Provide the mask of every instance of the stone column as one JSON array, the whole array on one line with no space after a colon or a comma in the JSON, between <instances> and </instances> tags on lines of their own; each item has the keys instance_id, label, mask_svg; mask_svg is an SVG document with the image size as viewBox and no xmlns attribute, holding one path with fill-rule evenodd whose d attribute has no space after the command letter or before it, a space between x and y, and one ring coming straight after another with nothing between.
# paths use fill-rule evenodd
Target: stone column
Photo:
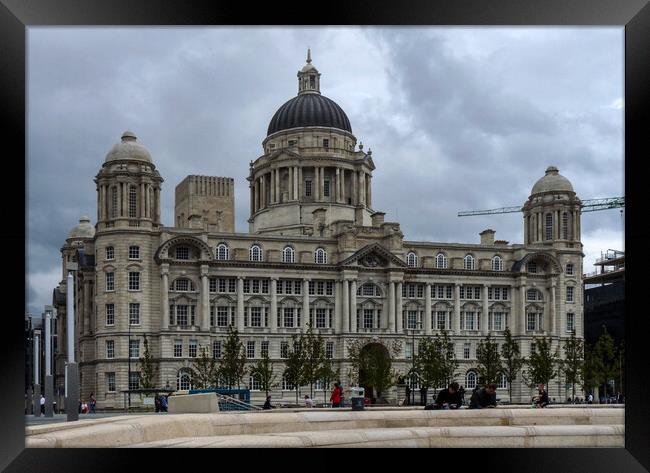
<instances>
[{"instance_id":1,"label":"stone column","mask_svg":"<svg viewBox=\"0 0 650 473\"><path fill-rule=\"evenodd\" d=\"M289 168L288 166L288 180L287 185L288 193L288 197L289 201L294 199L293 190L293 176L294 168L290 166Z\"/></svg>"},{"instance_id":2,"label":"stone column","mask_svg":"<svg viewBox=\"0 0 650 473\"><path fill-rule=\"evenodd\" d=\"M169 327L169 301L168 297L169 285L169 264L163 263L161 269L162 275L161 294L161 302L162 306L161 310L162 316L161 326L162 330L167 330Z\"/></svg>"},{"instance_id":3,"label":"stone column","mask_svg":"<svg viewBox=\"0 0 650 473\"><path fill-rule=\"evenodd\" d=\"M372 187L371 181L372 179L372 175L368 174L367 175L367 207L371 208L372 206L372 191L371 193Z\"/></svg>"},{"instance_id":4,"label":"stone column","mask_svg":"<svg viewBox=\"0 0 650 473\"><path fill-rule=\"evenodd\" d=\"M341 290L342 290L340 281L335 281L335 304L333 325L334 333L341 333L342 329L341 298Z\"/></svg>"},{"instance_id":5,"label":"stone column","mask_svg":"<svg viewBox=\"0 0 650 473\"><path fill-rule=\"evenodd\" d=\"M357 332L357 283L356 279L351 281L350 296L350 332Z\"/></svg>"},{"instance_id":6,"label":"stone column","mask_svg":"<svg viewBox=\"0 0 650 473\"><path fill-rule=\"evenodd\" d=\"M341 202L345 204L346 203L347 203L346 199L345 190L345 169L342 169L340 175L341 179L340 188L341 188L340 192Z\"/></svg>"},{"instance_id":7,"label":"stone column","mask_svg":"<svg viewBox=\"0 0 650 473\"><path fill-rule=\"evenodd\" d=\"M482 310L481 333L486 336L488 333L489 307L488 306L489 302L488 301L488 285L484 283L483 288L483 306Z\"/></svg>"},{"instance_id":8,"label":"stone column","mask_svg":"<svg viewBox=\"0 0 650 473\"><path fill-rule=\"evenodd\" d=\"M270 318L269 325L272 333L277 333L277 315L278 311L277 302L277 285L278 277L271 277L271 295Z\"/></svg>"},{"instance_id":9,"label":"stone column","mask_svg":"<svg viewBox=\"0 0 650 473\"><path fill-rule=\"evenodd\" d=\"M155 196L154 194L155 199L154 203L155 207L155 219L156 223L160 223L160 188L156 186L155 191Z\"/></svg>"},{"instance_id":10,"label":"stone column","mask_svg":"<svg viewBox=\"0 0 650 473\"><path fill-rule=\"evenodd\" d=\"M324 190L325 190L324 186L325 178L325 167L321 167L320 169L319 176L320 181L319 185L320 191L320 199L321 201L325 200Z\"/></svg>"},{"instance_id":11,"label":"stone column","mask_svg":"<svg viewBox=\"0 0 650 473\"><path fill-rule=\"evenodd\" d=\"M551 283L550 294L550 329L551 335L556 335L561 334L562 327L558 330L556 319L557 315L556 308L556 282L554 279Z\"/></svg>"},{"instance_id":12,"label":"stone column","mask_svg":"<svg viewBox=\"0 0 650 473\"><path fill-rule=\"evenodd\" d=\"M351 179L352 195L351 194L352 201L352 205L357 205L359 201L358 196L358 172L356 171L352 171L351 175Z\"/></svg>"},{"instance_id":13,"label":"stone column","mask_svg":"<svg viewBox=\"0 0 650 473\"><path fill-rule=\"evenodd\" d=\"M426 282L425 287L425 313L424 315L425 319L423 324L425 331L425 335L432 335L432 311L431 288L431 284Z\"/></svg>"},{"instance_id":14,"label":"stone column","mask_svg":"<svg viewBox=\"0 0 650 473\"><path fill-rule=\"evenodd\" d=\"M349 322L350 316L350 311L349 288L349 281L343 279L342 283L343 289L343 310L342 319L343 332L345 333L349 332L350 328Z\"/></svg>"},{"instance_id":15,"label":"stone column","mask_svg":"<svg viewBox=\"0 0 650 473\"><path fill-rule=\"evenodd\" d=\"M340 176L340 168L337 167L335 173L335 202L338 203L341 201Z\"/></svg>"},{"instance_id":16,"label":"stone column","mask_svg":"<svg viewBox=\"0 0 650 473\"><path fill-rule=\"evenodd\" d=\"M202 287L201 292L201 331L209 331L210 327L210 316L209 295L209 291L208 264L200 266Z\"/></svg>"},{"instance_id":17,"label":"stone column","mask_svg":"<svg viewBox=\"0 0 650 473\"><path fill-rule=\"evenodd\" d=\"M244 300L243 283L244 277L238 277L237 292L237 328L240 333L244 331Z\"/></svg>"},{"instance_id":18,"label":"stone column","mask_svg":"<svg viewBox=\"0 0 650 473\"><path fill-rule=\"evenodd\" d=\"M276 198L276 203L280 203L281 201L281 189L280 180L281 172L281 168L279 168L275 170L275 174Z\"/></svg>"},{"instance_id":19,"label":"stone column","mask_svg":"<svg viewBox=\"0 0 650 473\"><path fill-rule=\"evenodd\" d=\"M359 192L359 202L361 205L365 205L366 201L365 196L366 198L365 174L362 170L359 173L359 182L358 186Z\"/></svg>"},{"instance_id":20,"label":"stone column","mask_svg":"<svg viewBox=\"0 0 650 473\"><path fill-rule=\"evenodd\" d=\"M523 220L524 218L524 244L528 244L529 242L529 221L528 216L524 215Z\"/></svg>"},{"instance_id":21,"label":"stone column","mask_svg":"<svg viewBox=\"0 0 650 473\"><path fill-rule=\"evenodd\" d=\"M303 313L302 326L306 331L309 321L309 315L310 315L309 311L310 307L309 290L309 283L310 279L305 278L303 281L303 309L302 307Z\"/></svg>"},{"instance_id":22,"label":"stone column","mask_svg":"<svg viewBox=\"0 0 650 473\"><path fill-rule=\"evenodd\" d=\"M303 174L302 167L298 167L298 199L301 201L304 193L303 188L304 187Z\"/></svg>"},{"instance_id":23,"label":"stone column","mask_svg":"<svg viewBox=\"0 0 650 473\"><path fill-rule=\"evenodd\" d=\"M526 332L526 313L525 309L526 297L526 281L522 278L520 285L519 297L520 309L520 315L518 319L519 331L518 329L519 335L524 335Z\"/></svg>"},{"instance_id":24,"label":"stone column","mask_svg":"<svg viewBox=\"0 0 650 473\"><path fill-rule=\"evenodd\" d=\"M257 180L255 180L254 189L253 188L254 196L254 204L252 209L252 213L256 213L259 208L259 184Z\"/></svg>"},{"instance_id":25,"label":"stone column","mask_svg":"<svg viewBox=\"0 0 650 473\"><path fill-rule=\"evenodd\" d=\"M90 281L84 278L83 287L83 294L82 305L84 312L83 322L83 326L81 332L85 334L89 334L90 322L90 308L91 298Z\"/></svg>"},{"instance_id":26,"label":"stone column","mask_svg":"<svg viewBox=\"0 0 650 473\"><path fill-rule=\"evenodd\" d=\"M460 320L461 315L460 306L460 285L455 283L454 290L455 288L454 297L454 314L453 329L456 334L460 334L461 321Z\"/></svg>"},{"instance_id":27,"label":"stone column","mask_svg":"<svg viewBox=\"0 0 650 473\"><path fill-rule=\"evenodd\" d=\"M389 288L388 301L388 329L390 333L395 333L396 329L396 323L395 310L396 304L395 293L395 289L396 283L391 280L388 284Z\"/></svg>"},{"instance_id":28,"label":"stone column","mask_svg":"<svg viewBox=\"0 0 650 473\"><path fill-rule=\"evenodd\" d=\"M140 183L140 205L138 211L139 209L138 215L139 213L140 218L146 218L145 212L146 206L146 194L145 185L144 183Z\"/></svg>"},{"instance_id":29,"label":"stone column","mask_svg":"<svg viewBox=\"0 0 650 473\"><path fill-rule=\"evenodd\" d=\"M403 282L397 282L396 289L396 329L397 333L403 333L403 320L402 313L403 309L402 305L402 292Z\"/></svg>"},{"instance_id":30,"label":"stone column","mask_svg":"<svg viewBox=\"0 0 650 473\"><path fill-rule=\"evenodd\" d=\"M314 200L316 201L320 201L321 199L321 195L322 191L320 185L320 175L322 171L319 167L315 166L314 169L314 181L313 185L314 189Z\"/></svg>"}]
</instances>

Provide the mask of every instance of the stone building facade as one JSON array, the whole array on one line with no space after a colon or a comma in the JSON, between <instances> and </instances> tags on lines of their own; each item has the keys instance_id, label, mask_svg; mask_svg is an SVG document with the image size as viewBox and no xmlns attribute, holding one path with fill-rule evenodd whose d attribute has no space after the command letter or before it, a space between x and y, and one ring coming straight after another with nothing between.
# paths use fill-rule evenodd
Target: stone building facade
<instances>
[{"instance_id":1,"label":"stone building facade","mask_svg":"<svg viewBox=\"0 0 650 473\"><path fill-rule=\"evenodd\" d=\"M65 278L70 269L76 274L76 332L82 398L94 391L99 408L122 407L122 389L138 387L138 357L142 355L145 334L158 365L156 385L184 389L192 384L187 368L202 346L219 358L229 324L236 326L252 363L267 349L281 380L283 352L292 335L306 329L308 322L326 339L327 353L341 369L343 386L348 386L346 353L350 344L380 343L386 347L398 371L407 372L419 341L444 329L450 333L459 362L458 381L469 389L476 381L476 345L490 332L500 343L508 326L528 357L533 336L551 336L554 348L573 331L583 337L582 246L580 239L580 203L570 183L552 165L536 183L522 209L525 229L523 245L494 239L494 230L484 230L478 243L444 243L405 240L398 222L385 222L383 213L372 207L372 174L376 170L371 151L362 150L341 107L320 93L320 74L309 58L298 74L299 92L274 114L262 144L263 154L250 163L250 233L234 232L234 180L221 177L189 176L176 188L175 225L166 227L161 222L160 195L163 180L146 148L128 131L110 151L97 175L97 220L94 227L86 216L71 232L62 249L62 282L53 294L60 324L65 324ZM520 381L514 386L513 401L529 400L530 390ZM551 397L566 398L565 387L555 380L549 387ZM284 382L273 391L274 399L294 397ZM506 386L500 385L499 398L508 398ZM255 379L244 382L255 390ZM59 335L65 336L65 326L59 326Z\"/></svg>"}]
</instances>

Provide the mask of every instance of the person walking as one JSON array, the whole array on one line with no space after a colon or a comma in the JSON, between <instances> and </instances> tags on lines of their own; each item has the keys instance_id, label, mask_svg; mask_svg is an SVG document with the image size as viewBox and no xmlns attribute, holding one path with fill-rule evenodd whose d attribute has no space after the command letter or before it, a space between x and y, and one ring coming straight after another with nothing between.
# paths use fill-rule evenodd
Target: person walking
<instances>
[{"instance_id":1,"label":"person walking","mask_svg":"<svg viewBox=\"0 0 650 473\"><path fill-rule=\"evenodd\" d=\"M269 410L273 408L273 407L271 404L271 395L268 395L264 404L263 407L264 410Z\"/></svg>"},{"instance_id":2,"label":"person walking","mask_svg":"<svg viewBox=\"0 0 650 473\"><path fill-rule=\"evenodd\" d=\"M168 401L167 396L164 395L160 397L160 408L162 412L168 412Z\"/></svg>"},{"instance_id":3,"label":"person walking","mask_svg":"<svg viewBox=\"0 0 650 473\"><path fill-rule=\"evenodd\" d=\"M160 412L160 396L156 393L154 397L155 412L157 413Z\"/></svg>"},{"instance_id":4,"label":"person walking","mask_svg":"<svg viewBox=\"0 0 650 473\"><path fill-rule=\"evenodd\" d=\"M89 413L93 414L96 413L96 399L94 395L94 393L91 393L89 397Z\"/></svg>"},{"instance_id":5,"label":"person walking","mask_svg":"<svg viewBox=\"0 0 650 473\"><path fill-rule=\"evenodd\" d=\"M45 398L41 393L40 402L40 409L42 414L44 415L45 413Z\"/></svg>"},{"instance_id":6,"label":"person walking","mask_svg":"<svg viewBox=\"0 0 650 473\"><path fill-rule=\"evenodd\" d=\"M341 403L341 397L342 391L338 382L334 382L334 387L331 394L330 399L333 408L337 408L340 407Z\"/></svg>"},{"instance_id":7,"label":"person walking","mask_svg":"<svg viewBox=\"0 0 650 473\"><path fill-rule=\"evenodd\" d=\"M587 397L587 404L592 404L593 402L593 397L592 393L589 393Z\"/></svg>"},{"instance_id":8,"label":"person walking","mask_svg":"<svg viewBox=\"0 0 650 473\"><path fill-rule=\"evenodd\" d=\"M496 407L496 391L497 387L495 383L490 383L485 387L474 391L470 400L470 409L476 409L491 408Z\"/></svg>"}]
</instances>

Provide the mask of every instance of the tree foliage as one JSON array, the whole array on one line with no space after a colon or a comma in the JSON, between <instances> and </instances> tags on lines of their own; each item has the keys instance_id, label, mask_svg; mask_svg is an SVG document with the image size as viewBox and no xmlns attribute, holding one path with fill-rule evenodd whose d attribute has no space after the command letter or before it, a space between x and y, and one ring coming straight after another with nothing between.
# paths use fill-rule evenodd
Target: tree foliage
<instances>
[{"instance_id":1,"label":"tree foliage","mask_svg":"<svg viewBox=\"0 0 650 473\"><path fill-rule=\"evenodd\" d=\"M512 389L513 383L517 378L519 372L525 364L525 359L521 356L519 344L513 339L509 328L506 328L504 334L505 340L501 347L502 367L502 372L504 375L508 384L510 402L512 402Z\"/></svg>"},{"instance_id":2,"label":"tree foliage","mask_svg":"<svg viewBox=\"0 0 650 473\"><path fill-rule=\"evenodd\" d=\"M583 378L584 352L584 343L582 339L575 336L575 331L573 331L570 338L565 341L563 346L564 358L561 362L561 369L564 375L566 383L572 385L572 398L575 399L576 393L576 384L580 384Z\"/></svg>"},{"instance_id":3,"label":"tree foliage","mask_svg":"<svg viewBox=\"0 0 650 473\"><path fill-rule=\"evenodd\" d=\"M381 398L383 393L389 388L396 384L397 374L392 368L392 362L389 354L385 348L379 344L374 343L368 345L361 350L359 360L359 370L363 377L363 383L373 387L377 393L377 397Z\"/></svg>"},{"instance_id":4,"label":"tree foliage","mask_svg":"<svg viewBox=\"0 0 650 473\"><path fill-rule=\"evenodd\" d=\"M552 341L550 338L542 337L541 338L533 337L533 344L534 348L529 358L526 363L526 373L523 378L529 387L534 388L537 384L542 383L548 385L551 380L557 376L558 372L557 368L559 361L559 355L558 357L559 348L552 352Z\"/></svg>"},{"instance_id":5,"label":"tree foliage","mask_svg":"<svg viewBox=\"0 0 650 473\"><path fill-rule=\"evenodd\" d=\"M304 379L305 361L306 360L304 342L304 338L295 334L291 338L292 344L291 342L287 353L287 357L285 361L285 368L283 372L283 375L287 382L294 387L296 394L296 404L298 404L299 389Z\"/></svg>"},{"instance_id":6,"label":"tree foliage","mask_svg":"<svg viewBox=\"0 0 650 473\"><path fill-rule=\"evenodd\" d=\"M149 343L145 333L143 343L144 347L143 356L139 358L140 374L140 388L153 388L155 383L154 379L156 375L156 364L149 348Z\"/></svg>"},{"instance_id":7,"label":"tree foliage","mask_svg":"<svg viewBox=\"0 0 650 473\"><path fill-rule=\"evenodd\" d=\"M320 369L319 373L319 377L323 382L324 386L330 386L332 382L340 378L340 368L334 369L334 363L332 359L325 358L322 363ZM324 390L324 402L327 402L327 390Z\"/></svg>"},{"instance_id":8,"label":"tree foliage","mask_svg":"<svg viewBox=\"0 0 650 473\"><path fill-rule=\"evenodd\" d=\"M313 386L321 377L321 370L325 357L325 342L323 338L320 334L315 334L311 324L308 324L307 332L304 335L300 334L303 350L304 348L304 365L302 375L301 384L310 385L310 393L313 399Z\"/></svg>"},{"instance_id":9,"label":"tree foliage","mask_svg":"<svg viewBox=\"0 0 650 473\"><path fill-rule=\"evenodd\" d=\"M497 383L499 375L503 370L502 364L500 356L498 343L492 340L491 335L489 334L485 339L480 341L477 347L477 370L480 384L485 385L492 383Z\"/></svg>"},{"instance_id":10,"label":"tree foliage","mask_svg":"<svg viewBox=\"0 0 650 473\"><path fill-rule=\"evenodd\" d=\"M603 330L595 344L592 352L593 372L597 386L603 386L605 390L605 395L609 380L614 379L619 375L619 359L616 346L613 339L609 334L605 326L603 326Z\"/></svg>"},{"instance_id":11,"label":"tree foliage","mask_svg":"<svg viewBox=\"0 0 650 473\"><path fill-rule=\"evenodd\" d=\"M218 375L218 369L216 360L210 355L207 348L203 346L201 346L197 357L193 359L189 371L191 376L193 388L204 389L216 387Z\"/></svg>"},{"instance_id":12,"label":"tree foliage","mask_svg":"<svg viewBox=\"0 0 650 473\"><path fill-rule=\"evenodd\" d=\"M227 339L224 344L222 356L219 362L218 375L229 388L235 386L239 387L245 373L246 357L244 346L240 339L236 328L229 326Z\"/></svg>"},{"instance_id":13,"label":"tree foliage","mask_svg":"<svg viewBox=\"0 0 650 473\"><path fill-rule=\"evenodd\" d=\"M250 375L258 379L262 390L264 390L267 396L270 390L277 385L276 381L277 377L273 371L273 363L270 359L267 351L262 353L262 357L257 363L250 367Z\"/></svg>"},{"instance_id":14,"label":"tree foliage","mask_svg":"<svg viewBox=\"0 0 650 473\"><path fill-rule=\"evenodd\" d=\"M434 340L434 348L439 352L441 357L440 366L440 379L438 382L439 386L448 385L455 380L458 374L457 370L459 365L458 361L456 357L453 344L449 336L447 331L443 330L440 334L437 334Z\"/></svg>"}]
</instances>

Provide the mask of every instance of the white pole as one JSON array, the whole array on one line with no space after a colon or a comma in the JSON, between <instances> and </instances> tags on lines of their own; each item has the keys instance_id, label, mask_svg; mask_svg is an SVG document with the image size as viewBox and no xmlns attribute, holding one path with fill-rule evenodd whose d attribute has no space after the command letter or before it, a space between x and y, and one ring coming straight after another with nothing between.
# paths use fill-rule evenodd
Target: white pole
<instances>
[{"instance_id":1,"label":"white pole","mask_svg":"<svg viewBox=\"0 0 650 473\"><path fill-rule=\"evenodd\" d=\"M45 314L46 315L45 320L45 375L50 377L51 373L51 325L52 313L49 309Z\"/></svg>"},{"instance_id":2,"label":"white pole","mask_svg":"<svg viewBox=\"0 0 650 473\"><path fill-rule=\"evenodd\" d=\"M74 281L72 272L69 272L67 279L67 302L66 306L67 324L67 335L68 363L75 363L74 352Z\"/></svg>"},{"instance_id":3,"label":"white pole","mask_svg":"<svg viewBox=\"0 0 650 473\"><path fill-rule=\"evenodd\" d=\"M35 331L34 334L34 385L39 385L39 372L40 350L40 342L39 344L40 335L39 331Z\"/></svg>"}]
</instances>

